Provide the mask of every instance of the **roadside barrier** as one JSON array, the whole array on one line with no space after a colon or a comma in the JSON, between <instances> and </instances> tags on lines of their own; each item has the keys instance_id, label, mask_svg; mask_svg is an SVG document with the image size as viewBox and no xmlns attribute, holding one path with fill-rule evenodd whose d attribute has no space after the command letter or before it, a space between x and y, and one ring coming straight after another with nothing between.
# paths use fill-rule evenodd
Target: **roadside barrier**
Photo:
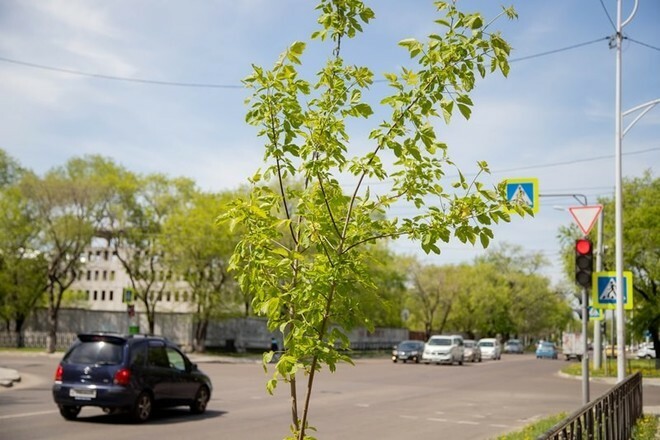
<instances>
[{"instance_id":1,"label":"roadside barrier","mask_svg":"<svg viewBox=\"0 0 660 440\"><path fill-rule=\"evenodd\" d=\"M639 372L629 376L620 383L614 386L609 392L597 399L587 404L537 438L537 440L576 440L580 439L609 440L623 440L631 438L633 426L642 415L643 404L642 395L642 377Z\"/></svg>"}]
</instances>

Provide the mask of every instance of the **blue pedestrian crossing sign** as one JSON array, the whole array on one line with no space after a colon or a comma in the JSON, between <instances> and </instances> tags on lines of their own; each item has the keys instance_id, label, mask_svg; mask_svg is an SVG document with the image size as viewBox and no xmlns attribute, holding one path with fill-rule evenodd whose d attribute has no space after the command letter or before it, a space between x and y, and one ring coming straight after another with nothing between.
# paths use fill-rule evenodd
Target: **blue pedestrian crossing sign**
<instances>
[{"instance_id":1,"label":"blue pedestrian crossing sign","mask_svg":"<svg viewBox=\"0 0 660 440\"><path fill-rule=\"evenodd\" d=\"M522 205L531 208L533 213L538 213L540 208L539 203L539 186L537 178L517 178L513 179L508 179L505 181L506 187L507 200L515 204Z\"/></svg>"},{"instance_id":2,"label":"blue pedestrian crossing sign","mask_svg":"<svg viewBox=\"0 0 660 440\"><path fill-rule=\"evenodd\" d=\"M616 309L617 293L616 276L616 272L598 272L592 274L592 306L600 309ZM623 271L623 295L624 309L629 310L633 309L633 285L632 272Z\"/></svg>"}]
</instances>

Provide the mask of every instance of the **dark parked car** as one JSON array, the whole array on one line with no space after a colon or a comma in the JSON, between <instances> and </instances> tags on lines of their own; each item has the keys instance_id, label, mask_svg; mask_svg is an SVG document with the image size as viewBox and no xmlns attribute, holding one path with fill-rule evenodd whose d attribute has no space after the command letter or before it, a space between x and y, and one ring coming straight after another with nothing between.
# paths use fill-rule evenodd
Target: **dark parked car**
<instances>
[{"instance_id":1,"label":"dark parked car","mask_svg":"<svg viewBox=\"0 0 660 440\"><path fill-rule=\"evenodd\" d=\"M399 343L394 349L392 353L392 361L396 363L396 362L400 360L404 362L404 363L410 360L418 364L423 354L425 344L423 341L407 340Z\"/></svg>"},{"instance_id":2,"label":"dark parked car","mask_svg":"<svg viewBox=\"0 0 660 440\"><path fill-rule=\"evenodd\" d=\"M203 413L211 396L212 386L210 379L171 342L161 337L137 335L124 335L105 333L78 334L78 340L69 348L57 368L52 389L54 399L62 416L69 421L75 419L83 406L101 407L106 413L127 412L135 422L145 422L151 415L154 407L189 406L193 413Z\"/></svg>"}]
</instances>

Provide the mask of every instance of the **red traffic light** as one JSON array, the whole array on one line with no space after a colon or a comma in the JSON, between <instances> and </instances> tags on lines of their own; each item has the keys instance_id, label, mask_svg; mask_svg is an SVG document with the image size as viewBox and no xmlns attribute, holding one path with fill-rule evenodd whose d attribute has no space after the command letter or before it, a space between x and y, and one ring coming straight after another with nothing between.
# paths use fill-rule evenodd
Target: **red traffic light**
<instances>
[{"instance_id":1,"label":"red traffic light","mask_svg":"<svg viewBox=\"0 0 660 440\"><path fill-rule=\"evenodd\" d=\"M590 240L586 239L578 239L575 246L576 252L580 255L587 255L591 253L592 251L592 244Z\"/></svg>"}]
</instances>

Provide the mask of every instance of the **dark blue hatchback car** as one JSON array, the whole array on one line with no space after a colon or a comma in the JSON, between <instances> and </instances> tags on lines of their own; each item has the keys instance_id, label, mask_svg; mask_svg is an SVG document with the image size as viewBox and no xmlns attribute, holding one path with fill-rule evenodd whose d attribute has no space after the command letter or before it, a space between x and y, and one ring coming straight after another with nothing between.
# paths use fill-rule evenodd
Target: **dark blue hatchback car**
<instances>
[{"instance_id":1,"label":"dark blue hatchback car","mask_svg":"<svg viewBox=\"0 0 660 440\"><path fill-rule=\"evenodd\" d=\"M137 335L125 335L106 333L78 334L78 339L68 350L57 368L52 389L54 399L62 416L69 421L75 419L83 406L101 407L106 413L127 412L135 422L145 422L151 415L154 407L189 406L193 413L203 413L211 396L212 385L208 376L198 369L176 345L162 337Z\"/></svg>"}]
</instances>

